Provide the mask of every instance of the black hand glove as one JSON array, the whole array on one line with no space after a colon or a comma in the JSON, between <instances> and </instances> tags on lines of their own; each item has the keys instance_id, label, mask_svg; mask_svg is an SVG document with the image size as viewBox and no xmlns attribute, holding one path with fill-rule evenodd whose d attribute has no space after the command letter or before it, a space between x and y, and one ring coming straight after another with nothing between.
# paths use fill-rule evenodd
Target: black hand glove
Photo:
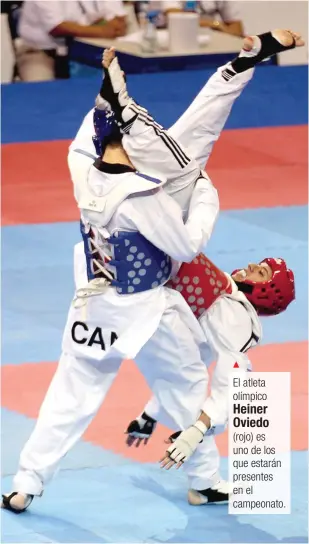
<instances>
[{"instance_id":1,"label":"black hand glove","mask_svg":"<svg viewBox=\"0 0 309 544\"><path fill-rule=\"evenodd\" d=\"M135 446L138 447L143 441L146 446L150 437L155 429L157 422L143 411L143 414L134 420L130 422L126 431L124 433L128 435L126 442L129 447L135 443Z\"/></svg>"}]
</instances>

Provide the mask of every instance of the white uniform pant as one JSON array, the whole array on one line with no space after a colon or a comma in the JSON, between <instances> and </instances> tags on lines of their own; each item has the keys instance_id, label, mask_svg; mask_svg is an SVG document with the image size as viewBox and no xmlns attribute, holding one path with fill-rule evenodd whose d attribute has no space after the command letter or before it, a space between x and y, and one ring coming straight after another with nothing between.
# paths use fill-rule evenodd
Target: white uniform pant
<instances>
[{"instance_id":1,"label":"white uniform pant","mask_svg":"<svg viewBox=\"0 0 309 544\"><path fill-rule=\"evenodd\" d=\"M19 469L14 479L14 490L39 496L45 485L55 473L60 461L83 434L100 407L121 365L122 357L116 357L100 366L92 364L89 360L63 352L57 370L41 408L36 427L21 453ZM186 428L194 422L205 399L207 380L204 365L202 371L200 351L192 340L190 332L175 311L164 314L159 328L136 358L136 362L162 407L169 416L171 428L176 430ZM207 161L210 152L224 125L234 101L252 76L252 70L236 76L227 83L221 78L219 69L201 91L189 109L171 129L173 136L179 138L191 151L192 155L196 156L201 166ZM219 458L213 437L206 437L188 463L183 465L189 477L190 486L196 489L206 489L219 479L218 467ZM177 182L169 184L169 192L178 191ZM155 359L155 369L151 363Z\"/></svg>"},{"instance_id":2,"label":"white uniform pant","mask_svg":"<svg viewBox=\"0 0 309 544\"><path fill-rule=\"evenodd\" d=\"M183 430L195 422L200 413L201 408L199 395L203 390L204 400L207 392L204 387L204 380L201 373L192 367L193 360L190 354L190 342L186 332L188 327L183 328L181 332L176 315L171 314L164 317L164 327L160 325L160 329L143 348L135 360L144 376L149 375L149 363L155 352L159 357L162 350L162 376L166 375L167 368L166 357L168 352L172 363L175 356L174 349L178 343L178 363L176 369L177 374L176 381L181 376L186 379L187 392L185 396L178 397L173 378L166 382L160 377L157 389L156 399L160 406L160 423L175 431ZM182 467L188 477L190 487L197 490L201 490L209 488L220 480L220 474L219 469L220 459L217 447L213 436L206 436L195 452ZM204 364L211 361L212 354L207 344L200 344L199 348ZM181 336L173 339L173 330L178 331ZM192 422L191 417L194 412L198 415ZM198 385L194 380L202 380ZM192 383L191 389L188 382Z\"/></svg>"},{"instance_id":3,"label":"white uniform pant","mask_svg":"<svg viewBox=\"0 0 309 544\"><path fill-rule=\"evenodd\" d=\"M82 310L73 310L74 314L65 331L64 345L72 345L71 353L62 353L59 364L41 408L35 428L21 454L19 470L14 479L14 490L35 495L41 494L45 485L54 475L62 459L83 434L100 407L120 367L123 357L113 348L99 359L98 348L95 353L92 348L73 344L71 338L71 324L81 318ZM136 356L136 364L171 421L172 429L185 429L196 421L205 398L208 384L208 373L200 355L206 356L207 346L199 336L199 329L191 330L187 319L180 309L186 304L178 293L166 289L167 293L167 309L163 315L158 329ZM204 457L204 467L200 466L198 470L201 490L209 487L220 478L218 471L218 457L214 443L209 442L207 453ZM193 470L190 485L196 485L197 479ZM104 319L97 315L97 322L105 329ZM95 325L94 316L89 312L89 321ZM195 318L188 313L188 319ZM215 462L210 464L212 458Z\"/></svg>"},{"instance_id":4,"label":"white uniform pant","mask_svg":"<svg viewBox=\"0 0 309 544\"><path fill-rule=\"evenodd\" d=\"M154 134L151 121L141 109L141 114L130 129L129 136L124 135L123 145L134 166L145 173L151 167L157 178L168 179L164 188L167 193L174 198L183 210L187 210L189 205L194 185L200 170L204 170L214 144L218 139L236 99L253 76L254 68L236 75L228 81L224 80L221 74L229 64L218 69L216 73L210 78L189 107L180 118L167 132L185 150L185 154L177 152L172 142L164 149ZM181 169L173 155L173 150L176 157L182 164ZM138 112L139 108L135 106L134 111ZM187 156L191 161L186 161Z\"/></svg>"},{"instance_id":5,"label":"white uniform pant","mask_svg":"<svg viewBox=\"0 0 309 544\"><path fill-rule=\"evenodd\" d=\"M231 80L225 81L220 74L231 64L229 63L221 67L213 74L184 113L168 131L170 135L178 141L186 150L189 156L193 158L198 162L201 169L205 168L214 145L218 139L225 125L235 101L239 96L253 76L254 72L254 68L235 75ZM173 194L170 188L168 190L169 194ZM224 163L224 156L221 161Z\"/></svg>"}]
</instances>

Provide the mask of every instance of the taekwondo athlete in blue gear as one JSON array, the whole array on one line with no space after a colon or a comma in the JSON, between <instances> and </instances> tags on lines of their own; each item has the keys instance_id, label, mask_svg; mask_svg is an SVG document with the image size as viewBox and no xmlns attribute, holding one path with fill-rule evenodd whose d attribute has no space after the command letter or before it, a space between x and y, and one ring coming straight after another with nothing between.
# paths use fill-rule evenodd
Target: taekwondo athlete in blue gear
<instances>
[{"instance_id":1,"label":"taekwondo athlete in blue gear","mask_svg":"<svg viewBox=\"0 0 309 544\"><path fill-rule=\"evenodd\" d=\"M178 204L161 189L165 181L164 175L158 177L150 166L147 172L137 170L128 157L122 145L122 138L111 121L112 117L105 115L104 133L96 131L102 146L102 156L89 165L89 158L77 150L76 155L82 159L87 158L88 164L83 163L74 181L74 192L81 215L81 226L89 278L83 289L77 289L70 308L64 332L60 361L44 401L35 427L20 456L19 467L13 481L13 496L6 502L16 511L24 510L33 496L41 496L46 485L55 474L61 460L82 436L103 402L124 359L133 358L152 391L170 414L177 428L183 429L195 423L205 398L209 377L200 353L207 348L200 328L180 294L165 287L164 283L170 276L172 261L190 261L206 245L218 213L218 199L216 190L208 179L201 174L199 166L188 158L179 145L162 129L153 131L164 156L169 158L175 176L191 175L194 187L186 222ZM202 488L212 487L220 478L217 470L215 442L205 442L204 462L200 465L197 477ZM191 486L195 477L194 468L188 474ZM102 116L96 111L96 121Z\"/></svg>"}]
</instances>

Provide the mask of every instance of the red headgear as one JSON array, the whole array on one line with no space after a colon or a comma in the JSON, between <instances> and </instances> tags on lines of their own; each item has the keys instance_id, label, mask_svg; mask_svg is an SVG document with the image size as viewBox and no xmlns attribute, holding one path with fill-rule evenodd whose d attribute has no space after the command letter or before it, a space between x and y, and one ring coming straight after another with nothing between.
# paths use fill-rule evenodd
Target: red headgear
<instances>
[{"instance_id":1,"label":"red headgear","mask_svg":"<svg viewBox=\"0 0 309 544\"><path fill-rule=\"evenodd\" d=\"M259 264L267 263L273 272L272 278L263 282L256 282L246 279L242 282L237 283L240 289L242 284L252 286L252 291L248 292L244 288L244 293L249 301L253 304L259 315L275 315L284 311L287 307L295 298L294 274L287 266L284 260L280 258L265 258ZM238 271L237 269L232 275Z\"/></svg>"}]
</instances>

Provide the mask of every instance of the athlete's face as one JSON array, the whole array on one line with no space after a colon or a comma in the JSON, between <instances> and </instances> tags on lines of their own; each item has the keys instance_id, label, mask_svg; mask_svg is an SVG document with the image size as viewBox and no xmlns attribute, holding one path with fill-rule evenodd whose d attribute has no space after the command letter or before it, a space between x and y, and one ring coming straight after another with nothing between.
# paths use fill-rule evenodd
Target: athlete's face
<instances>
[{"instance_id":1,"label":"athlete's face","mask_svg":"<svg viewBox=\"0 0 309 544\"><path fill-rule=\"evenodd\" d=\"M233 279L239 282L242 282L246 280L249 280L256 283L265 282L271 279L272 275L272 271L270 267L267 263L253 264L255 263L249 263L247 268L239 270L232 275Z\"/></svg>"}]
</instances>

